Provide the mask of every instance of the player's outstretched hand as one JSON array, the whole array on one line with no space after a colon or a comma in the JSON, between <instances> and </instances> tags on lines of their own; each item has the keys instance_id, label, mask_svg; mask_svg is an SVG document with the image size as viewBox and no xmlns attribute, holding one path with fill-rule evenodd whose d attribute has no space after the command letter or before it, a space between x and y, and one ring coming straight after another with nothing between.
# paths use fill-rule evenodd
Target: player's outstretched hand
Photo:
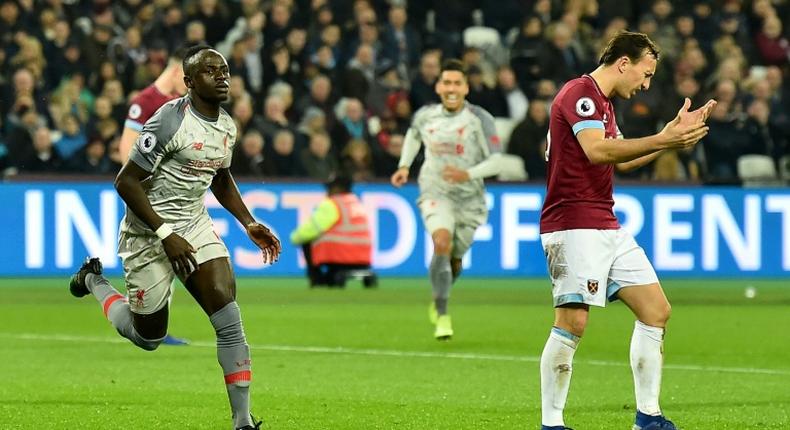
<instances>
[{"instance_id":1,"label":"player's outstretched hand","mask_svg":"<svg viewBox=\"0 0 790 430\"><path fill-rule=\"evenodd\" d=\"M677 115L673 120L669 122L659 134L663 137L666 148L681 149L685 149L693 146L708 133L708 128L703 121L698 121L698 116L703 116L710 111L706 108L708 104L694 112L689 112L688 110L691 104L690 98L686 98L684 103ZM710 108L715 105L715 101Z\"/></svg>"},{"instance_id":2,"label":"player's outstretched hand","mask_svg":"<svg viewBox=\"0 0 790 430\"><path fill-rule=\"evenodd\" d=\"M710 115L711 112L717 103L715 99L710 99L701 107L693 111L685 111L682 109L678 114L681 124L694 124L705 123Z\"/></svg>"},{"instance_id":3,"label":"player's outstretched hand","mask_svg":"<svg viewBox=\"0 0 790 430\"><path fill-rule=\"evenodd\" d=\"M400 187L405 184L408 180L409 174L409 168L405 167L400 167L391 177L391 181L392 185L396 187Z\"/></svg>"},{"instance_id":4,"label":"player's outstretched hand","mask_svg":"<svg viewBox=\"0 0 790 430\"><path fill-rule=\"evenodd\" d=\"M264 263L271 264L277 261L281 252L281 244L279 239L265 226L256 222L252 222L246 226L247 233L250 238L262 251Z\"/></svg>"},{"instance_id":5,"label":"player's outstretched hand","mask_svg":"<svg viewBox=\"0 0 790 430\"><path fill-rule=\"evenodd\" d=\"M442 172L442 178L451 183L460 183L465 182L469 180L469 175L467 171L456 167L451 165L446 165Z\"/></svg>"},{"instance_id":6,"label":"player's outstretched hand","mask_svg":"<svg viewBox=\"0 0 790 430\"><path fill-rule=\"evenodd\" d=\"M172 233L161 241L165 252L175 272L183 279L199 267L194 254L196 251L190 243L182 237L175 233Z\"/></svg>"}]
</instances>

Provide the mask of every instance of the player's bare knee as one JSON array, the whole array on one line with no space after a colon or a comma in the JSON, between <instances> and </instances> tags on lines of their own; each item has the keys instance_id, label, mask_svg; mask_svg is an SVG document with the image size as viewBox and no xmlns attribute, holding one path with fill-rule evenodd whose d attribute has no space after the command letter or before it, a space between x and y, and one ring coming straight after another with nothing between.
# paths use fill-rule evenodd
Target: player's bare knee
<instances>
[{"instance_id":1,"label":"player's bare knee","mask_svg":"<svg viewBox=\"0 0 790 430\"><path fill-rule=\"evenodd\" d=\"M658 324L657 326L661 327L665 327L671 315L671 306L668 302L664 302L663 304L658 307L656 316Z\"/></svg>"},{"instance_id":2,"label":"player's bare knee","mask_svg":"<svg viewBox=\"0 0 790 430\"><path fill-rule=\"evenodd\" d=\"M571 333L576 336L582 337L586 328L588 321L589 313L580 309L577 311L565 312L558 314L555 320L555 326Z\"/></svg>"},{"instance_id":3,"label":"player's bare knee","mask_svg":"<svg viewBox=\"0 0 790 430\"><path fill-rule=\"evenodd\" d=\"M667 302L658 304L654 304L649 310L639 317L639 320L643 323L650 326L663 328L666 326L671 314L671 305Z\"/></svg>"},{"instance_id":4,"label":"player's bare knee","mask_svg":"<svg viewBox=\"0 0 790 430\"><path fill-rule=\"evenodd\" d=\"M435 237L433 241L434 243L434 253L441 255L449 255L451 250L451 242L449 238L441 237Z\"/></svg>"}]
</instances>

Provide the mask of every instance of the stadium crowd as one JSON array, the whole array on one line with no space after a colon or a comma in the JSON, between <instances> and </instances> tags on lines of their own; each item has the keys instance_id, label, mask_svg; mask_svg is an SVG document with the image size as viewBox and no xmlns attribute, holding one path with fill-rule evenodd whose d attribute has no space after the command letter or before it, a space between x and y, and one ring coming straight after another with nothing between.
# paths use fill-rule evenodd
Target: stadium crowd
<instances>
[{"instance_id":1,"label":"stadium crowd","mask_svg":"<svg viewBox=\"0 0 790 430\"><path fill-rule=\"evenodd\" d=\"M666 152L653 164L629 175L633 179L727 183L738 182L737 159L746 154L770 155L779 171L786 169L790 129L790 2L785 0L645 1L631 0L419 0L154 0L0 0L0 169L6 178L21 173L73 172L112 175L120 169L118 145L131 97L155 80L166 65L169 54L185 44L207 43L226 55L231 71L231 97L224 107L234 118L240 131L231 169L236 176L325 180L338 169L352 172L355 182L387 178L396 170L404 137L414 111L438 100L433 87L443 58L460 57L467 65L470 89L469 100L495 115L506 152L522 158L529 179L544 178L548 108L563 82L595 69L601 44L623 28L647 33L661 48L661 60L650 90L617 103L618 123L625 137L652 135L675 115L685 96L691 98L695 108L712 96L719 102L710 119L710 134L690 152Z\"/></svg>"}]
</instances>

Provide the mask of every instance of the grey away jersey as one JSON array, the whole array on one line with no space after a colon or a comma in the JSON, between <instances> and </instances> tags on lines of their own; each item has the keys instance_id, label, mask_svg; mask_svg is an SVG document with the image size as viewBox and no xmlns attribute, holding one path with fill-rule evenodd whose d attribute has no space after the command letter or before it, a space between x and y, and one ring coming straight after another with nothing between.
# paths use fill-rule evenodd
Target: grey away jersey
<instances>
[{"instance_id":1,"label":"grey away jersey","mask_svg":"<svg viewBox=\"0 0 790 430\"><path fill-rule=\"evenodd\" d=\"M499 139L496 133L493 117L481 107L466 102L464 106L458 113L450 113L440 104L434 104L423 107L416 112L405 139L404 145L411 139L416 139L425 145L425 161L421 168L418 181L422 194L440 195L450 197L456 200L472 196L482 198L484 192L483 179L475 179L459 184L451 184L442 178L442 171L446 165L450 164L462 169L468 169L483 161L493 153L501 151Z\"/></svg>"},{"instance_id":2,"label":"grey away jersey","mask_svg":"<svg viewBox=\"0 0 790 430\"><path fill-rule=\"evenodd\" d=\"M198 228L211 228L211 221L204 203L204 197L218 169L230 167L236 136L236 126L228 113L221 109L219 117L215 120L205 117L192 107L188 95L166 103L146 122L130 154L130 160L145 170L151 172L151 176L143 184L154 211L180 235ZM121 224L121 232L136 235L154 235L148 226L127 208L125 216Z\"/></svg>"}]
</instances>

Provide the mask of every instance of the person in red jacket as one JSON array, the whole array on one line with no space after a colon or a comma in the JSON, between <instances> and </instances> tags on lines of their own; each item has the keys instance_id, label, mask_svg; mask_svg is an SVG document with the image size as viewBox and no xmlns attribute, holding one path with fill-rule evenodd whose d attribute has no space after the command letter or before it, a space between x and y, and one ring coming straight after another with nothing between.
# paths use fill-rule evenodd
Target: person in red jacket
<instances>
[{"instance_id":1,"label":"person in red jacket","mask_svg":"<svg viewBox=\"0 0 790 430\"><path fill-rule=\"evenodd\" d=\"M347 276L359 275L367 287L375 284L375 276L371 271L371 238L367 214L359 199L351 192L352 177L342 174L330 178L326 184L327 196L317 207L309 219L300 224L291 234L290 239L293 244L302 246L311 287L326 285L342 287Z\"/></svg>"}]
</instances>

